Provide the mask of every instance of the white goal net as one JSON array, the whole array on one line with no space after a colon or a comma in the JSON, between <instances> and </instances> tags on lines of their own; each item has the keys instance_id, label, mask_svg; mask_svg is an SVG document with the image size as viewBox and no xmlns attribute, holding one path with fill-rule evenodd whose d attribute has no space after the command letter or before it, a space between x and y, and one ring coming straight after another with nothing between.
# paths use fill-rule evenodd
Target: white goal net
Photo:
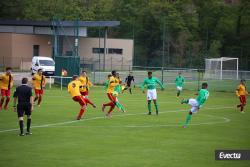
<instances>
[{"instance_id":1,"label":"white goal net","mask_svg":"<svg viewBox=\"0 0 250 167\"><path fill-rule=\"evenodd\" d=\"M205 59L205 73L204 78L207 79L221 79L219 80L225 79L229 79L238 80L238 58L220 57L222 58L217 58Z\"/></svg>"}]
</instances>

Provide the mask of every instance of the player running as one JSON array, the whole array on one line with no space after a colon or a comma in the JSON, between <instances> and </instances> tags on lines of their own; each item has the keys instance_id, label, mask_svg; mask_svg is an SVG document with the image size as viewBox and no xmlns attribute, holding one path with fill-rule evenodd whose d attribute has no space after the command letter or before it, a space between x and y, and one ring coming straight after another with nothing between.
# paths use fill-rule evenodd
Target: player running
<instances>
[{"instance_id":1,"label":"player running","mask_svg":"<svg viewBox=\"0 0 250 167\"><path fill-rule=\"evenodd\" d=\"M177 90L177 98L179 98L180 94L183 89L184 82L185 80L183 76L182 77L181 72L179 72L177 78L176 76L175 82Z\"/></svg>"},{"instance_id":2,"label":"player running","mask_svg":"<svg viewBox=\"0 0 250 167\"><path fill-rule=\"evenodd\" d=\"M236 90L236 95L239 97L240 103L241 104L237 105L237 108L241 107L240 108L241 113L244 113L244 108L246 104L246 96L249 95L246 88L246 82L243 78L240 82L240 84Z\"/></svg>"},{"instance_id":3,"label":"player running","mask_svg":"<svg viewBox=\"0 0 250 167\"><path fill-rule=\"evenodd\" d=\"M78 102L81 106L81 108L76 119L79 120L83 117L84 113L86 110L86 104L89 103L94 107L94 108L96 107L93 103L91 104L91 103L88 99L83 97L80 92L80 87L81 83L78 79L78 77L79 76L75 75L72 77L72 81L68 84L68 92L71 94L72 98L75 102Z\"/></svg>"},{"instance_id":4,"label":"player running","mask_svg":"<svg viewBox=\"0 0 250 167\"><path fill-rule=\"evenodd\" d=\"M0 112L2 109L3 103L4 105L4 110L7 110L8 108L8 104L10 100L10 95L11 89L13 85L13 76L11 75L12 69L11 67L7 67L6 69L6 73L2 75L0 75L0 84L1 94L2 98L1 96L0 107ZM5 105L4 103L5 100Z\"/></svg>"},{"instance_id":5,"label":"player running","mask_svg":"<svg viewBox=\"0 0 250 167\"><path fill-rule=\"evenodd\" d=\"M44 93L44 89L46 84L46 79L44 75L42 73L42 69L38 69L37 73L35 74L34 75L32 79L33 83L33 87L35 92L35 96L34 103L38 100L37 106L38 104L39 108L42 100L42 97Z\"/></svg>"},{"instance_id":6,"label":"player running","mask_svg":"<svg viewBox=\"0 0 250 167\"><path fill-rule=\"evenodd\" d=\"M131 71L127 77L126 77L125 81L126 85L123 91L128 89L130 93L131 94L132 94L132 90L131 86L132 80L134 83L134 76L131 75Z\"/></svg>"},{"instance_id":7,"label":"player running","mask_svg":"<svg viewBox=\"0 0 250 167\"><path fill-rule=\"evenodd\" d=\"M120 111L125 112L126 112L124 107L123 106L119 101L118 99L118 95L122 92L122 85L123 87L122 82L120 78L119 73L116 73L116 77L115 77L119 83L119 85L115 86L114 91L113 93L112 93L115 98L116 96L116 101L115 105L119 108Z\"/></svg>"},{"instance_id":8,"label":"player running","mask_svg":"<svg viewBox=\"0 0 250 167\"><path fill-rule=\"evenodd\" d=\"M143 93L145 93L144 88L146 84L147 88L147 94L148 110L148 115L151 115L151 101L153 100L155 107L156 111L156 115L158 115L158 111L157 96L156 87L156 83L160 85L162 91L163 89L164 91L164 88L162 84L159 80L158 78L154 77L152 77L152 72L148 72L148 78L145 78L145 79L142 85L141 86L141 91L142 89Z\"/></svg>"},{"instance_id":9,"label":"player running","mask_svg":"<svg viewBox=\"0 0 250 167\"><path fill-rule=\"evenodd\" d=\"M116 96L113 95L114 91L114 88L119 85L119 82L117 78L116 77L116 71L112 71L111 75L112 73L112 75L109 79L108 84L107 95L110 100L110 102L102 104L102 109L103 113L105 111L105 107L108 106L110 106L110 108L107 114L106 115L106 116L111 117L112 117L112 112L115 107L116 103Z\"/></svg>"},{"instance_id":10,"label":"player running","mask_svg":"<svg viewBox=\"0 0 250 167\"><path fill-rule=\"evenodd\" d=\"M191 99L185 99L187 100L183 99L181 102L181 104L185 103L190 105L193 107L190 110L188 116L187 114L185 125L184 123L183 128L186 128L187 127L189 123L192 118L192 114L198 112L198 111L203 105L205 103L209 96L209 91L207 90L208 86L208 84L206 83L202 83L202 90L201 88L198 94L198 97L195 99L189 98Z\"/></svg>"},{"instance_id":11,"label":"player running","mask_svg":"<svg viewBox=\"0 0 250 167\"><path fill-rule=\"evenodd\" d=\"M89 87L92 86L93 86L93 85L88 76L87 75L86 71L82 71L81 76L80 74L79 81L81 82L80 91L81 95L86 96L84 97L88 98L89 91Z\"/></svg>"}]
</instances>

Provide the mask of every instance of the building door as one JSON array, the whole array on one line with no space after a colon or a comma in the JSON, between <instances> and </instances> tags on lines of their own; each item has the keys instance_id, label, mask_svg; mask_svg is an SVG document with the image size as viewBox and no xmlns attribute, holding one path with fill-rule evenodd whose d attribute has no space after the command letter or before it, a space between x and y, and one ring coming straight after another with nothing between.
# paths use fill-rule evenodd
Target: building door
<instances>
[{"instance_id":1,"label":"building door","mask_svg":"<svg viewBox=\"0 0 250 167\"><path fill-rule=\"evenodd\" d=\"M33 45L33 56L39 56L39 45Z\"/></svg>"}]
</instances>

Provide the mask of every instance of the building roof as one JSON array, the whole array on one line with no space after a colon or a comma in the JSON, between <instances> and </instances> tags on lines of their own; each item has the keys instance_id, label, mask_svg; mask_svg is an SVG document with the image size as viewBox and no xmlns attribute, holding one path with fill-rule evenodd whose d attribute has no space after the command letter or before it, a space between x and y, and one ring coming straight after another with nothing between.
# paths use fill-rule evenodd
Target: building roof
<instances>
[{"instance_id":1,"label":"building roof","mask_svg":"<svg viewBox=\"0 0 250 167\"><path fill-rule=\"evenodd\" d=\"M47 27L55 26L59 25L65 27L73 27L77 24L76 23L75 21L52 21L54 20L48 21L41 21L23 20L0 20L0 25L5 26L22 26ZM79 27L113 27L118 26L120 25L120 21L79 21L78 24Z\"/></svg>"}]
</instances>

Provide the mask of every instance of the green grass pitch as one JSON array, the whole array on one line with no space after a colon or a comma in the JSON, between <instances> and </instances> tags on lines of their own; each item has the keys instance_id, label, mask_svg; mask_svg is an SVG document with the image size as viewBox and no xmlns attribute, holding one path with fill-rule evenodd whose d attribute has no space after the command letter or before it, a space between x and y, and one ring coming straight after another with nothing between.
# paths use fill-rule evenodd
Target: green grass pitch
<instances>
[{"instance_id":1,"label":"green grass pitch","mask_svg":"<svg viewBox=\"0 0 250 167\"><path fill-rule=\"evenodd\" d=\"M36 105L32 117L32 129L33 135L29 136L19 137L17 115L12 110L12 102L9 110L0 112L0 167L14 167L18 166L33 167L53 167L57 166L68 167L137 167L141 166L146 167L182 167L186 166L199 167L229 167L233 166L242 167L250 167L250 161L218 161L214 160L214 153L216 149L250 149L250 107L248 103L245 114L239 113L235 107L239 102L234 93L218 92L210 92L210 96L206 104L198 113L194 115L191 124L188 128L184 129L181 126L184 121L190 106L185 104L181 105L180 100L182 98L195 97L194 91L184 90L180 99L176 98L174 90L158 91L159 116L153 115L146 115L147 111L146 98L138 88L134 89L132 96L127 92L119 96L119 100L126 107L127 113L121 113L116 108L111 119L105 118L101 110L101 104L108 101L103 88L97 87L91 88L90 97L98 106L97 110L89 106L84 118L80 121L75 121L75 119L80 107L78 103L73 102L65 89L62 91L55 88L46 90L42 104L39 109Z\"/></svg>"}]
</instances>

